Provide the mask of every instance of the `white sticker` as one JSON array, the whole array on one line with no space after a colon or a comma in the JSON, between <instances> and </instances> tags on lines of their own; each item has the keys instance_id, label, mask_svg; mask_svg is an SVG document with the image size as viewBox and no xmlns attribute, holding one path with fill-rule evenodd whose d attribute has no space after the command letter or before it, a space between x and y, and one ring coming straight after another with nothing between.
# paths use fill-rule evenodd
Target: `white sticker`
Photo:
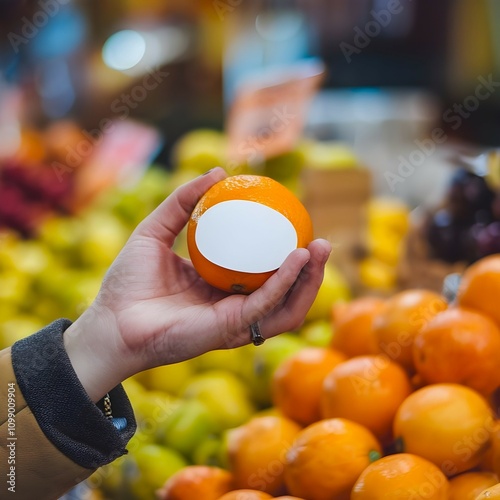
<instances>
[{"instance_id":1,"label":"white sticker","mask_svg":"<svg viewBox=\"0 0 500 500\"><path fill-rule=\"evenodd\" d=\"M210 261L221 267L232 270L250 273L263 273L278 269L287 257L297 246L297 233L290 221L280 213L269 207L253 201L232 200L219 203L210 208L199 218L195 236L196 245L203 256Z\"/></svg>"}]
</instances>

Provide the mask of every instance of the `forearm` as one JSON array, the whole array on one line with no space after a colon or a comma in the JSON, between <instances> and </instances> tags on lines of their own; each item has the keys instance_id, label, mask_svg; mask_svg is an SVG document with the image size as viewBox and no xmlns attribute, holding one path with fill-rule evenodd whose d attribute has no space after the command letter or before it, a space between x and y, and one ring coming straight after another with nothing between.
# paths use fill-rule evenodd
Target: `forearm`
<instances>
[{"instance_id":1,"label":"forearm","mask_svg":"<svg viewBox=\"0 0 500 500\"><path fill-rule=\"evenodd\" d=\"M125 452L125 446L135 430L135 421L131 407L120 385L110 392L114 416L123 418L126 424L122 431L118 431L110 420L106 419L102 411L102 405L93 403L85 391L72 367L64 348L63 333L71 322L59 320L36 334L15 344L11 349L0 352L1 393L6 392L8 382L15 385L15 441L16 445L15 456L16 492L21 493L18 498L57 498L74 485L83 480L98 467L110 462ZM0 414L0 442L2 454L1 461L6 464L9 451L5 446L10 426L3 408Z\"/></svg>"},{"instance_id":2,"label":"forearm","mask_svg":"<svg viewBox=\"0 0 500 500\"><path fill-rule=\"evenodd\" d=\"M131 360L125 359L125 348L121 345L114 317L107 309L93 305L64 332L64 346L73 368L80 382L91 399L95 402L100 400L114 387L133 374L135 365Z\"/></svg>"}]
</instances>

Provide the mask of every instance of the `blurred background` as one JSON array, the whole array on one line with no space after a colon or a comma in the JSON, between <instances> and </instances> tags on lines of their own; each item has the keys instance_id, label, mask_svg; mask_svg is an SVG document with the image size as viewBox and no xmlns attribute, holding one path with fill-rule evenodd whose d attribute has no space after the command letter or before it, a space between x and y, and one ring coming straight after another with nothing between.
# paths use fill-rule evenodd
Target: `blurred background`
<instances>
[{"instance_id":1,"label":"blurred background","mask_svg":"<svg viewBox=\"0 0 500 500\"><path fill-rule=\"evenodd\" d=\"M69 0L0 0L0 342L2 348L62 315L74 319L93 301L104 273L137 223L177 186L219 164L230 173L257 173L275 178L300 196L312 216L317 236L327 237L335 247L324 285L308 319L318 327L303 335L323 343L332 302L368 293L385 296L405 286L423 286L440 291L443 277L490 253L500 252L500 159L500 33L500 3L494 0L269 0L110 0L106 2ZM177 251L186 254L184 237L180 237Z\"/></svg>"},{"instance_id":2,"label":"blurred background","mask_svg":"<svg viewBox=\"0 0 500 500\"><path fill-rule=\"evenodd\" d=\"M439 288L443 274L498 249L500 202L496 204L497 150L500 140L500 39L494 28L500 20L500 7L494 0L387 0L243 1L237 0L81 2L73 0L0 1L0 267L3 293L2 318L23 316L43 322L65 315L75 318L93 298L103 273L135 225L176 186L218 164L231 173L256 173L272 176L300 195L313 217L317 235L329 238L335 246L332 262L341 266L349 286L355 290L374 289L382 293L415 281ZM68 282L80 291L59 289Z\"/></svg>"}]
</instances>

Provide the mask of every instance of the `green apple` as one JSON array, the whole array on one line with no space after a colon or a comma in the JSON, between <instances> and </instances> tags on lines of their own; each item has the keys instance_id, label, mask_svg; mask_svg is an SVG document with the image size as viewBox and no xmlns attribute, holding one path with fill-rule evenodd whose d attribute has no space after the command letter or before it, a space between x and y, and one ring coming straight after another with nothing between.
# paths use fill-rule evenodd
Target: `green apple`
<instances>
[{"instance_id":1,"label":"green apple","mask_svg":"<svg viewBox=\"0 0 500 500\"><path fill-rule=\"evenodd\" d=\"M351 297L351 292L348 283L336 267L331 264L327 264L325 268L324 278L316 298L306 316L306 321L321 320L330 320L332 309L334 303L342 301L349 301Z\"/></svg>"},{"instance_id":2,"label":"green apple","mask_svg":"<svg viewBox=\"0 0 500 500\"><path fill-rule=\"evenodd\" d=\"M276 180L283 183L298 178L305 162L304 152L300 149L296 149L287 153L268 159L265 163L263 174Z\"/></svg>"},{"instance_id":3,"label":"green apple","mask_svg":"<svg viewBox=\"0 0 500 500\"><path fill-rule=\"evenodd\" d=\"M331 325L329 321L325 320L317 320L308 323L301 328L300 333L301 337L306 341L308 345L319 347L328 347L331 342L333 333Z\"/></svg>"},{"instance_id":4,"label":"green apple","mask_svg":"<svg viewBox=\"0 0 500 500\"><path fill-rule=\"evenodd\" d=\"M131 395L131 399L137 419L138 428L143 432L155 437L160 427L164 425L176 407L181 404L181 401L175 397L160 391L145 391L137 393Z\"/></svg>"},{"instance_id":5,"label":"green apple","mask_svg":"<svg viewBox=\"0 0 500 500\"><path fill-rule=\"evenodd\" d=\"M306 346L305 341L297 335L292 333L285 333L267 340L263 345L256 347L252 345L247 347L248 351L247 361L243 368L242 375L247 383L252 398L255 403L261 407L267 406L271 404L271 390L270 383L273 375L278 366L286 359Z\"/></svg>"},{"instance_id":6,"label":"green apple","mask_svg":"<svg viewBox=\"0 0 500 500\"><path fill-rule=\"evenodd\" d=\"M75 251L82 238L84 231L84 226L82 220L76 217L59 217L47 219L40 228L39 236L40 240L44 242L48 247L59 254L66 256L71 252Z\"/></svg>"},{"instance_id":7,"label":"green apple","mask_svg":"<svg viewBox=\"0 0 500 500\"><path fill-rule=\"evenodd\" d=\"M134 461L136 468L131 474L130 489L138 498L151 499L155 498L155 492L177 471L187 466L188 464L184 457L178 451L155 444L147 444L130 453Z\"/></svg>"},{"instance_id":8,"label":"green apple","mask_svg":"<svg viewBox=\"0 0 500 500\"><path fill-rule=\"evenodd\" d=\"M161 443L174 449L182 453L185 457L190 457L197 445L210 434L215 430L216 425L214 417L203 403L194 399L190 400L182 401L170 414L167 419L158 426L157 435Z\"/></svg>"},{"instance_id":9,"label":"green apple","mask_svg":"<svg viewBox=\"0 0 500 500\"><path fill-rule=\"evenodd\" d=\"M222 441L220 437L213 435L209 435L200 442L193 451L192 456L193 463L197 465L205 465L209 466L222 467L223 465L221 461L221 451Z\"/></svg>"},{"instance_id":10,"label":"green apple","mask_svg":"<svg viewBox=\"0 0 500 500\"><path fill-rule=\"evenodd\" d=\"M242 380L229 372L218 370L211 370L199 374L193 377L185 386L183 392L183 396L188 399L197 399L205 404L216 421L215 431L220 431L224 429L240 425L246 421L251 417L255 410L249 398L248 392Z\"/></svg>"}]
</instances>

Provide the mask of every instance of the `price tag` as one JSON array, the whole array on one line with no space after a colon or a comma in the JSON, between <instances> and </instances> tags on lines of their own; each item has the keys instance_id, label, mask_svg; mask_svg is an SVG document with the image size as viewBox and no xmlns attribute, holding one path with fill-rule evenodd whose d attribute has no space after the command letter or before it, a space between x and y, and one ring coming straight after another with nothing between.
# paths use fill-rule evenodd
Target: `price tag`
<instances>
[{"instance_id":1,"label":"price tag","mask_svg":"<svg viewBox=\"0 0 500 500\"><path fill-rule=\"evenodd\" d=\"M325 71L324 64L317 60L308 60L287 67L261 73L244 82L238 89L228 116L227 129L229 142L228 149L229 166L236 167L243 164L257 165L266 159L289 151L294 148L302 133L310 101L322 82Z\"/></svg>"}]
</instances>

